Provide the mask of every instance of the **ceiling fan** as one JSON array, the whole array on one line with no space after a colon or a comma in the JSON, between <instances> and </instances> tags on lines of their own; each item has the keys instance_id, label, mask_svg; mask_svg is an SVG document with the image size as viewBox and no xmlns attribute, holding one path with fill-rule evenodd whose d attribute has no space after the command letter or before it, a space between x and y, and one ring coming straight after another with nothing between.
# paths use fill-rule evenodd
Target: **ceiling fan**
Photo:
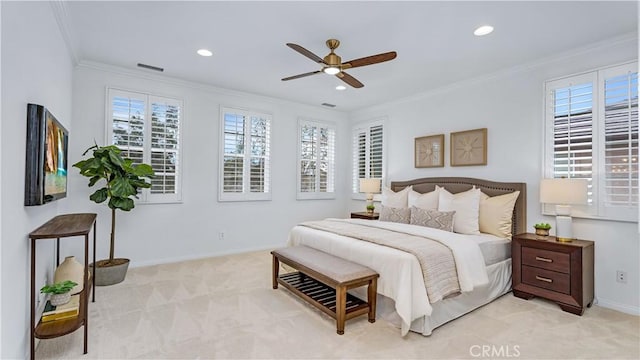
<instances>
[{"instance_id":1,"label":"ceiling fan","mask_svg":"<svg viewBox=\"0 0 640 360\"><path fill-rule=\"evenodd\" d=\"M334 53L334 50L340 45L340 41L335 39L330 39L325 42L331 52L323 58L321 58L298 44L288 43L286 45L301 54L322 65L322 69L315 71L283 78L282 81L286 81L300 78L321 73L323 72L327 74L336 76L349 85L355 88L362 88L364 85L352 76L343 71L352 68L375 64L391 60L393 60L397 55L395 51L388 52L356 59L342 63L341 57Z\"/></svg>"}]
</instances>

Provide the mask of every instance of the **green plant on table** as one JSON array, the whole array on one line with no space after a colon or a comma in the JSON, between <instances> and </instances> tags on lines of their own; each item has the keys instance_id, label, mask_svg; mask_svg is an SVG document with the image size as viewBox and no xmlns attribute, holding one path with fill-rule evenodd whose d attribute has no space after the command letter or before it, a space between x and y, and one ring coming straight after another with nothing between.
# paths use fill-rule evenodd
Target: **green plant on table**
<instances>
[{"instance_id":1,"label":"green plant on table","mask_svg":"<svg viewBox=\"0 0 640 360\"><path fill-rule=\"evenodd\" d=\"M551 229L551 225L548 223L538 223L534 225L535 230L536 229L540 229L547 230Z\"/></svg>"},{"instance_id":2,"label":"green plant on table","mask_svg":"<svg viewBox=\"0 0 640 360\"><path fill-rule=\"evenodd\" d=\"M373 205L367 205L366 208L368 211L373 212L375 210L375 206Z\"/></svg>"},{"instance_id":3,"label":"green plant on table","mask_svg":"<svg viewBox=\"0 0 640 360\"><path fill-rule=\"evenodd\" d=\"M67 281L59 282L54 284L48 285L43 286L40 291L41 293L58 294L63 294L68 292L75 286L79 284L69 280L65 280Z\"/></svg>"}]
</instances>

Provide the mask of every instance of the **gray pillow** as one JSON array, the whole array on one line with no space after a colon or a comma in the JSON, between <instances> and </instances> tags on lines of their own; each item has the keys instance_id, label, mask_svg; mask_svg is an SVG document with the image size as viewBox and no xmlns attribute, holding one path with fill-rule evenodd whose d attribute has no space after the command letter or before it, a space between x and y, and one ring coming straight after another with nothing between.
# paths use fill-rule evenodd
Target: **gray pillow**
<instances>
[{"instance_id":1,"label":"gray pillow","mask_svg":"<svg viewBox=\"0 0 640 360\"><path fill-rule=\"evenodd\" d=\"M453 232L454 217L455 211L442 212L437 210L423 209L412 206L410 210L410 224L418 225Z\"/></svg>"},{"instance_id":2,"label":"gray pillow","mask_svg":"<svg viewBox=\"0 0 640 360\"><path fill-rule=\"evenodd\" d=\"M408 224L410 222L410 218L411 210L408 208L398 208L381 205L382 206L379 218L380 221L384 221L402 223Z\"/></svg>"}]
</instances>

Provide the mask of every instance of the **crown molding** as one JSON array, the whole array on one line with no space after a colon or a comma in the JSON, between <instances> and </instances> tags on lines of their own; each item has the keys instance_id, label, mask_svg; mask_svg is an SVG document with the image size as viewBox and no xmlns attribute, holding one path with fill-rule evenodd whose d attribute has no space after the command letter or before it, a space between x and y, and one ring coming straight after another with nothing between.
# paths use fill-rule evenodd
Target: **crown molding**
<instances>
[{"instance_id":1,"label":"crown molding","mask_svg":"<svg viewBox=\"0 0 640 360\"><path fill-rule=\"evenodd\" d=\"M79 63L79 59L77 55L77 51L69 26L69 19L66 2L59 0L48 1L51 7L59 29L62 37L68 50L74 65L76 65Z\"/></svg>"},{"instance_id":2,"label":"crown molding","mask_svg":"<svg viewBox=\"0 0 640 360\"><path fill-rule=\"evenodd\" d=\"M383 109L389 106L397 105L420 100L441 94L489 81L495 79L514 75L515 74L527 72L541 67L595 51L602 51L617 46L629 43L629 46L638 46L638 33L632 32L581 47L575 48L558 54L508 68L491 73L460 81L431 90L387 102L370 107L365 107L350 112L352 113L362 111L374 111Z\"/></svg>"}]
</instances>

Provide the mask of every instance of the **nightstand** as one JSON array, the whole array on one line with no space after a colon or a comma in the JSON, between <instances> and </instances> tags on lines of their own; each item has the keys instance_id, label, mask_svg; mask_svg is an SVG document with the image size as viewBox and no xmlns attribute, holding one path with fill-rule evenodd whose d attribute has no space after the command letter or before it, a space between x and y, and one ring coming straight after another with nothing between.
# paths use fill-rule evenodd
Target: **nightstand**
<instances>
[{"instance_id":1,"label":"nightstand","mask_svg":"<svg viewBox=\"0 0 640 360\"><path fill-rule=\"evenodd\" d=\"M357 212L352 212L351 214L351 218L363 219L374 220L378 220L379 218L379 213Z\"/></svg>"},{"instance_id":2,"label":"nightstand","mask_svg":"<svg viewBox=\"0 0 640 360\"><path fill-rule=\"evenodd\" d=\"M512 236L512 280L513 294L517 297L529 300L536 296L556 302L563 310L578 315L582 315L586 307L590 307L593 301L594 283L594 242L586 240L574 240L570 242L557 242L554 236L540 236L529 233Z\"/></svg>"}]
</instances>

